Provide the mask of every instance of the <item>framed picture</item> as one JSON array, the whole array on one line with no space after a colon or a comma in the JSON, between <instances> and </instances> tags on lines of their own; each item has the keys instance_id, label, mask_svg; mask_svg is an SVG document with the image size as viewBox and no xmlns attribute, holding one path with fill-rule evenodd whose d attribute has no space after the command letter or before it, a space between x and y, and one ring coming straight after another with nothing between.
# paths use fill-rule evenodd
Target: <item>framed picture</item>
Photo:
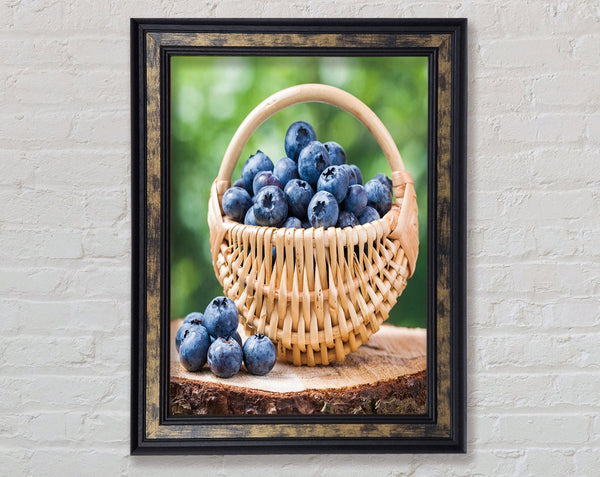
<instances>
[{"instance_id":1,"label":"framed picture","mask_svg":"<svg viewBox=\"0 0 600 477\"><path fill-rule=\"evenodd\" d=\"M131 19L133 228L131 453L343 453L465 452L465 311L466 19L376 20L175 20Z\"/></svg>"}]
</instances>

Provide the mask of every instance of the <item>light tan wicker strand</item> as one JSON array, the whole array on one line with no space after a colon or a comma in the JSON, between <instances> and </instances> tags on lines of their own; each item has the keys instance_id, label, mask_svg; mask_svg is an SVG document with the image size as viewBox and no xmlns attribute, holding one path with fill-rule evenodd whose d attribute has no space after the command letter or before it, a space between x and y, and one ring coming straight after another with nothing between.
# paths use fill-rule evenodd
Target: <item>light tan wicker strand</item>
<instances>
[{"instance_id":1,"label":"light tan wicker strand","mask_svg":"<svg viewBox=\"0 0 600 477\"><path fill-rule=\"evenodd\" d=\"M264 333L277 343L279 355L295 365L317 365L340 361L367 341L386 319L413 272L418 254L418 225L416 195L412 178L406 170L394 141L377 116L362 102L348 93L334 87L317 84L306 84L292 87L276 93L257 106L240 125L226 151L218 176L212 185L208 211L211 251L215 272L227 296L234 300L241 314L247 333ZM377 140L392 168L392 181L396 198L391 210L380 220L351 228L292 229L249 226L233 222L224 216L220 205L223 194L231 184L231 174L248 139L263 121L283 108L303 102L324 102L349 112L363 123ZM271 256L275 246L275 261Z\"/></svg>"}]
</instances>

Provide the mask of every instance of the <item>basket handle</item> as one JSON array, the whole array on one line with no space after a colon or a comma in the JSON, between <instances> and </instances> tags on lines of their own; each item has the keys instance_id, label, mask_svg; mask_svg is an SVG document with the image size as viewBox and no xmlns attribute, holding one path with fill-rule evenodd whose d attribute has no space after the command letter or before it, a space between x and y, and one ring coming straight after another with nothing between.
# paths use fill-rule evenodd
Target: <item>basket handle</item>
<instances>
[{"instance_id":1,"label":"basket handle","mask_svg":"<svg viewBox=\"0 0 600 477\"><path fill-rule=\"evenodd\" d=\"M260 125L267 119L284 108L297 104L307 102L323 102L337 107L352 115L364 124L377 141L389 163L392 171L392 179L396 192L396 197L402 197L404 186L407 182L412 182L412 178L405 170L401 156L392 137L381 121L371 109L356 97L345 91L332 86L321 84L301 84L284 89L270 96L253 109L240 125L232 138L223 158L217 178L218 181L230 182L234 169L244 147L251 136Z\"/></svg>"}]
</instances>

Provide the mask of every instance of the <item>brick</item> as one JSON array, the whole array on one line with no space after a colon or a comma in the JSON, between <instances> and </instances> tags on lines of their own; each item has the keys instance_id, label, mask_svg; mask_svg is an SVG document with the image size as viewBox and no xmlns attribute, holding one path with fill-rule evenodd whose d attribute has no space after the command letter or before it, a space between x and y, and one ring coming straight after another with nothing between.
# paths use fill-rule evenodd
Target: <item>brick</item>
<instances>
[{"instance_id":1,"label":"brick","mask_svg":"<svg viewBox=\"0 0 600 477\"><path fill-rule=\"evenodd\" d=\"M118 299L129 298L130 292L130 271L128 267L104 266L93 266L86 268L82 267L74 273L70 286L67 292L68 296L77 299L83 297L99 299Z\"/></svg>"},{"instance_id":2,"label":"brick","mask_svg":"<svg viewBox=\"0 0 600 477\"><path fill-rule=\"evenodd\" d=\"M119 111L103 112L91 111L78 113L73 123L73 128L70 136L77 144L87 144L93 146L111 145L110 146L129 144L130 136L129 114Z\"/></svg>"},{"instance_id":3,"label":"brick","mask_svg":"<svg viewBox=\"0 0 600 477\"><path fill-rule=\"evenodd\" d=\"M0 163L1 165L0 184L7 185L14 185L21 186L26 182L30 182L34 172L33 166L24 153L20 151L14 151L0 150Z\"/></svg>"},{"instance_id":4,"label":"brick","mask_svg":"<svg viewBox=\"0 0 600 477\"><path fill-rule=\"evenodd\" d=\"M106 449L48 448L36 449L31 459L30 465L34 475L43 476L72 475L75 469L85 467L89 473L94 474L96 470L102 469L97 475L101 473L105 475L125 475L125 471L129 457L126 445L119 448L115 449L110 448Z\"/></svg>"},{"instance_id":5,"label":"brick","mask_svg":"<svg viewBox=\"0 0 600 477\"><path fill-rule=\"evenodd\" d=\"M575 463L575 471L574 475L593 475L600 467L600 449L587 447L587 448L578 449L573 458Z\"/></svg>"},{"instance_id":6,"label":"brick","mask_svg":"<svg viewBox=\"0 0 600 477\"><path fill-rule=\"evenodd\" d=\"M548 38L533 38L511 39L492 40L481 45L480 50L482 64L489 67L508 68L524 68L540 70L552 69L556 64L560 64L568 60L569 56L565 51L568 47L568 43L567 39L547 37Z\"/></svg>"},{"instance_id":7,"label":"brick","mask_svg":"<svg viewBox=\"0 0 600 477\"><path fill-rule=\"evenodd\" d=\"M50 65L63 65L67 63L69 57L66 47L67 43L66 39L62 39L43 37L36 37L18 38L13 36L9 37L3 37L0 43L0 57L2 57L2 67L11 67L32 64L42 67Z\"/></svg>"},{"instance_id":8,"label":"brick","mask_svg":"<svg viewBox=\"0 0 600 477\"><path fill-rule=\"evenodd\" d=\"M3 233L3 240L12 253L7 253L7 249L0 250L0 256L7 254L7 259L17 256L21 259L38 257L51 258L78 258L82 256L82 234L80 231L32 230L13 229L7 230Z\"/></svg>"},{"instance_id":9,"label":"brick","mask_svg":"<svg viewBox=\"0 0 600 477\"><path fill-rule=\"evenodd\" d=\"M62 410L66 411L81 410L88 411L92 405L94 409L111 410L115 408L122 409L127 407L129 401L128 394L121 383L129 381L124 377L106 376L36 376L34 380L28 377L0 376L0 396L18 395L22 411L40 410L53 411ZM2 408L10 409L12 405L8 399L0 401Z\"/></svg>"},{"instance_id":10,"label":"brick","mask_svg":"<svg viewBox=\"0 0 600 477\"><path fill-rule=\"evenodd\" d=\"M538 78L534 81L533 90L533 98L536 105L564 106L571 107L575 105L584 106L597 103L599 97L597 88L595 87L600 81L600 73L591 73L570 71L566 72L556 73Z\"/></svg>"},{"instance_id":11,"label":"brick","mask_svg":"<svg viewBox=\"0 0 600 477\"><path fill-rule=\"evenodd\" d=\"M119 190L104 190L100 193L96 193L86 198L85 203L85 215L89 223L99 226L113 225L117 222L125 217L127 213L127 195L125 191Z\"/></svg>"},{"instance_id":12,"label":"brick","mask_svg":"<svg viewBox=\"0 0 600 477\"><path fill-rule=\"evenodd\" d=\"M61 69L50 69L52 70L40 71L23 70L17 73L13 76L13 81L7 92L13 99L14 103L18 104L19 108L28 105L38 106L41 104L48 104L52 105L73 103L72 97L72 92L78 81L77 75L73 71ZM57 89L57 85L62 86Z\"/></svg>"},{"instance_id":13,"label":"brick","mask_svg":"<svg viewBox=\"0 0 600 477\"><path fill-rule=\"evenodd\" d=\"M83 225L84 210L82 197L71 191L33 190L27 189L18 191L0 191L0 198L5 205L0 211L0 221L4 223L17 224L28 224L40 226L50 226L63 227L67 224L74 227Z\"/></svg>"},{"instance_id":14,"label":"brick","mask_svg":"<svg viewBox=\"0 0 600 477\"><path fill-rule=\"evenodd\" d=\"M600 166L599 161L594 160L592 151L582 148L555 147L549 148L540 148L533 151L531 155L528 169L530 173L527 177L531 184L532 178L535 183L561 190L569 184L580 188L587 183L594 182L596 177L600 176Z\"/></svg>"},{"instance_id":15,"label":"brick","mask_svg":"<svg viewBox=\"0 0 600 477\"><path fill-rule=\"evenodd\" d=\"M528 446L534 444L538 445L551 444L582 444L588 440L588 428L590 421L590 416L580 415L507 415L499 418L496 436L499 442L508 442L512 445L524 445ZM560 428L560 432L555 431Z\"/></svg>"},{"instance_id":16,"label":"brick","mask_svg":"<svg viewBox=\"0 0 600 477\"><path fill-rule=\"evenodd\" d=\"M46 31L55 31L60 29L65 12L64 3L55 1L46 0L37 2L19 2L15 3L12 9L13 13L12 19L14 28L20 30L30 30L30 29Z\"/></svg>"},{"instance_id":17,"label":"brick","mask_svg":"<svg viewBox=\"0 0 600 477\"><path fill-rule=\"evenodd\" d=\"M587 126L585 134L586 139L593 143L598 144L600 143L599 136L600 138L600 114L590 114L586 119ZM595 161L595 165L597 166L597 161ZM592 177L598 177L596 175Z\"/></svg>"},{"instance_id":18,"label":"brick","mask_svg":"<svg viewBox=\"0 0 600 477\"><path fill-rule=\"evenodd\" d=\"M130 231L124 232L111 228L100 228L87 231L83 239L84 254L89 257L100 258L118 258L123 257L128 254L131 249Z\"/></svg>"},{"instance_id":19,"label":"brick","mask_svg":"<svg viewBox=\"0 0 600 477\"><path fill-rule=\"evenodd\" d=\"M597 58L600 57L600 34L594 33L583 35L579 35L573 39L573 57L581 66L597 67Z\"/></svg>"},{"instance_id":20,"label":"brick","mask_svg":"<svg viewBox=\"0 0 600 477\"><path fill-rule=\"evenodd\" d=\"M558 450L532 449L527 452L525 468L529 475L575 475L574 450Z\"/></svg>"},{"instance_id":21,"label":"brick","mask_svg":"<svg viewBox=\"0 0 600 477\"><path fill-rule=\"evenodd\" d=\"M27 352L32 340L30 336L23 335L5 339L3 343L4 347L0 361L3 368L7 367L34 370L57 367L72 366L80 366L88 364L93 360L95 352L95 340L92 336L76 337L55 337L51 336L35 337L36 353Z\"/></svg>"},{"instance_id":22,"label":"brick","mask_svg":"<svg viewBox=\"0 0 600 477\"><path fill-rule=\"evenodd\" d=\"M6 300L4 304L10 312L10 318L5 322L16 333L30 334L34 335L68 331L71 335L88 335L95 331L114 332L120 329L127 320L127 316L115 300L97 300L79 297L79 301L58 301Z\"/></svg>"},{"instance_id":23,"label":"brick","mask_svg":"<svg viewBox=\"0 0 600 477\"><path fill-rule=\"evenodd\" d=\"M598 204L593 191L584 189L576 191L561 191L561 193L554 192L538 191L516 194L514 199L506 199L518 206L513 212L513 218L516 219L528 220L539 223L545 220L567 219L590 218L598 213Z\"/></svg>"},{"instance_id":24,"label":"brick","mask_svg":"<svg viewBox=\"0 0 600 477\"><path fill-rule=\"evenodd\" d=\"M470 358L479 370L490 370L495 369L507 371L513 369L541 369L550 366L567 366L575 368L593 368L600 358L600 351L593 345L600 337L597 333L573 334L566 335L539 334L488 336L479 336L477 344L473 345L475 349L470 354Z\"/></svg>"},{"instance_id":25,"label":"brick","mask_svg":"<svg viewBox=\"0 0 600 477\"><path fill-rule=\"evenodd\" d=\"M599 299L591 297L585 298L575 298L566 297L558 299L554 298L549 302L543 302L533 303L530 298L510 299L505 299L491 304L491 313L497 326L512 330L524 331L529 328L541 328L545 330L553 329L558 332L568 329L595 326L600 320L600 312Z\"/></svg>"},{"instance_id":26,"label":"brick","mask_svg":"<svg viewBox=\"0 0 600 477\"><path fill-rule=\"evenodd\" d=\"M69 40L67 46L67 50L71 56L73 64L97 65L108 66L106 65L122 66L125 70L129 63L129 38L107 38L97 37L92 39L86 38L77 38Z\"/></svg>"},{"instance_id":27,"label":"brick","mask_svg":"<svg viewBox=\"0 0 600 477\"><path fill-rule=\"evenodd\" d=\"M24 294L46 294L55 292L66 282L67 276L65 270L53 268L41 269L4 268L0 268L0 289L2 289L3 293L8 294L12 297Z\"/></svg>"},{"instance_id":28,"label":"brick","mask_svg":"<svg viewBox=\"0 0 600 477\"><path fill-rule=\"evenodd\" d=\"M68 137L72 127L72 123L75 113L62 111L52 111L37 109L32 110L23 108L20 112L3 113L0 118L4 123L10 125L9 129L4 128L0 129L0 140L3 140L7 144L16 148L22 147L29 142L36 142L38 147L45 145L47 146L48 142L65 141Z\"/></svg>"},{"instance_id":29,"label":"brick","mask_svg":"<svg viewBox=\"0 0 600 477\"><path fill-rule=\"evenodd\" d=\"M52 151L28 151L26 161L34 167L32 183L39 189L49 186L71 186L75 183L85 187L118 186L128 186L130 177L130 160L128 152L122 151L117 152L93 151L89 147L82 149L72 149Z\"/></svg>"}]
</instances>

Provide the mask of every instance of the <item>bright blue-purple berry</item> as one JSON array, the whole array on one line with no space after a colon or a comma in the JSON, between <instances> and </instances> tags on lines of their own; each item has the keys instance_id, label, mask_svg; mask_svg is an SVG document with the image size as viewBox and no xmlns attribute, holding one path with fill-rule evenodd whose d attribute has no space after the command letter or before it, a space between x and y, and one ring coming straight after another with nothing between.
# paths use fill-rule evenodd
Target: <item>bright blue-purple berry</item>
<instances>
[{"instance_id":1,"label":"bright blue-purple berry","mask_svg":"<svg viewBox=\"0 0 600 477\"><path fill-rule=\"evenodd\" d=\"M258 225L280 227L285 221L288 214L288 206L285 194L278 186L266 186L259 191L256 197L256 203L253 208L256 221Z\"/></svg>"},{"instance_id":2,"label":"bright blue-purple berry","mask_svg":"<svg viewBox=\"0 0 600 477\"><path fill-rule=\"evenodd\" d=\"M203 314L199 312L192 312L187 315L184 319L183 323L188 323L194 320L199 320L201 324L203 320Z\"/></svg>"},{"instance_id":3,"label":"bright blue-purple berry","mask_svg":"<svg viewBox=\"0 0 600 477\"><path fill-rule=\"evenodd\" d=\"M227 189L222 198L222 204L223 210L228 217L238 222L242 222L248 209L252 206L252 199L245 189L238 187L232 187Z\"/></svg>"},{"instance_id":4,"label":"bright blue-purple berry","mask_svg":"<svg viewBox=\"0 0 600 477\"><path fill-rule=\"evenodd\" d=\"M363 183L363 179L362 174L357 165L351 164L350 167L353 170L356 177L356 183L360 185L364 184Z\"/></svg>"},{"instance_id":5,"label":"bright blue-purple berry","mask_svg":"<svg viewBox=\"0 0 600 477\"><path fill-rule=\"evenodd\" d=\"M365 189L368 199L368 205L376 209L381 218L391 209L392 201L392 195L389 189L383 184L377 180L374 179L369 181L365 184Z\"/></svg>"},{"instance_id":6,"label":"bright blue-purple berry","mask_svg":"<svg viewBox=\"0 0 600 477\"><path fill-rule=\"evenodd\" d=\"M299 177L309 183L311 186L316 187L319 177L324 170L331 165L329 154L322 144L317 141L312 141L302 149L298 158L298 171Z\"/></svg>"},{"instance_id":7,"label":"bright blue-purple berry","mask_svg":"<svg viewBox=\"0 0 600 477\"><path fill-rule=\"evenodd\" d=\"M235 339L219 337L212 343L208 349L207 358L208 366L215 375L222 378L228 378L236 374L240 369L242 364L243 358L242 348Z\"/></svg>"},{"instance_id":8,"label":"bright blue-purple berry","mask_svg":"<svg viewBox=\"0 0 600 477\"><path fill-rule=\"evenodd\" d=\"M380 182L384 185L389 189L391 194L393 194L393 185L391 180L388 176L383 173L379 173L375 175L374 180L376 180Z\"/></svg>"},{"instance_id":9,"label":"bright blue-purple berry","mask_svg":"<svg viewBox=\"0 0 600 477\"><path fill-rule=\"evenodd\" d=\"M337 165L346 164L346 155L344 150L338 143L333 141L325 142L324 146L327 150L330 156L331 161L333 165Z\"/></svg>"},{"instance_id":10,"label":"bright blue-purple berry","mask_svg":"<svg viewBox=\"0 0 600 477\"><path fill-rule=\"evenodd\" d=\"M251 374L262 376L267 374L274 367L276 360L276 348L272 341L266 336L262 334L255 334L247 339L243 347L243 357L246 368Z\"/></svg>"},{"instance_id":11,"label":"bright blue-purple berry","mask_svg":"<svg viewBox=\"0 0 600 477\"><path fill-rule=\"evenodd\" d=\"M242 339L237 330L236 331L227 337L225 338L233 338L241 347L242 345ZM211 344L218 338L211 335L210 338Z\"/></svg>"},{"instance_id":12,"label":"bright blue-purple berry","mask_svg":"<svg viewBox=\"0 0 600 477\"><path fill-rule=\"evenodd\" d=\"M244 182L246 191L247 190L251 195L253 191L253 182L254 178L259 172L266 171L273 171L274 166L269 157L259 150L247 160L242 169L242 178Z\"/></svg>"},{"instance_id":13,"label":"bright blue-purple berry","mask_svg":"<svg viewBox=\"0 0 600 477\"><path fill-rule=\"evenodd\" d=\"M183 341L187 333L191 332L199 326L203 326L202 320L198 319L194 319L188 322L184 322L179 328L176 334L175 340L176 350L179 352L181 344Z\"/></svg>"},{"instance_id":14,"label":"bright blue-purple berry","mask_svg":"<svg viewBox=\"0 0 600 477\"><path fill-rule=\"evenodd\" d=\"M253 206L248 209L244 219L244 224L247 225L252 225L257 226L258 224L254 215L254 206Z\"/></svg>"},{"instance_id":15,"label":"bright blue-purple berry","mask_svg":"<svg viewBox=\"0 0 600 477\"><path fill-rule=\"evenodd\" d=\"M358 217L362 211L367 205L368 199L367 194L363 186L358 184L354 184L349 187L347 194L343 201L342 205L344 209L352 213Z\"/></svg>"},{"instance_id":16,"label":"bright blue-purple berry","mask_svg":"<svg viewBox=\"0 0 600 477\"><path fill-rule=\"evenodd\" d=\"M366 206L358 217L360 224L363 225L367 223L375 221L380 219L380 217L376 209L373 208L369 206Z\"/></svg>"},{"instance_id":17,"label":"bright blue-purple berry","mask_svg":"<svg viewBox=\"0 0 600 477\"><path fill-rule=\"evenodd\" d=\"M351 212L347 211L343 211L339 214L338 221L336 226L340 228L353 227L359 225L360 223L356 216Z\"/></svg>"},{"instance_id":18,"label":"bright blue-purple berry","mask_svg":"<svg viewBox=\"0 0 600 477\"><path fill-rule=\"evenodd\" d=\"M293 179L286 185L284 190L289 209L287 213L301 219L306 219L307 215L307 207L314 194L314 190L306 181L299 179Z\"/></svg>"},{"instance_id":19,"label":"bright blue-purple berry","mask_svg":"<svg viewBox=\"0 0 600 477\"><path fill-rule=\"evenodd\" d=\"M192 330L187 332L185 337L182 342L179 351L180 361L184 368L192 372L200 370L203 367L207 360L207 353L211 343L209 333L203 326L199 325Z\"/></svg>"},{"instance_id":20,"label":"bright blue-purple berry","mask_svg":"<svg viewBox=\"0 0 600 477\"><path fill-rule=\"evenodd\" d=\"M302 224L300 220L301 219L295 218L297 217L290 216L286 221L283 226L283 228L302 228Z\"/></svg>"},{"instance_id":21,"label":"bright blue-purple berry","mask_svg":"<svg viewBox=\"0 0 600 477\"><path fill-rule=\"evenodd\" d=\"M317 190L330 192L336 199L338 203L341 203L344 199L348 191L349 183L349 176L345 169L339 166L330 166L322 172L318 180L317 186Z\"/></svg>"},{"instance_id":22,"label":"bright blue-purple berry","mask_svg":"<svg viewBox=\"0 0 600 477\"><path fill-rule=\"evenodd\" d=\"M253 181L253 192L255 196L259 191L261 189L266 186L274 186L278 187L283 190L283 185L277 176L276 176L270 171L260 171L255 177Z\"/></svg>"},{"instance_id":23,"label":"bright blue-purple berry","mask_svg":"<svg viewBox=\"0 0 600 477\"><path fill-rule=\"evenodd\" d=\"M309 143L316 140L316 135L311 125L304 121L296 121L288 129L285 137L284 146L287 157L297 162L301 150Z\"/></svg>"},{"instance_id":24,"label":"bright blue-purple berry","mask_svg":"<svg viewBox=\"0 0 600 477\"><path fill-rule=\"evenodd\" d=\"M299 178L298 173L297 164L294 160L287 157L282 157L284 158L279 159L275 165L273 173L277 176L283 185L284 187L290 180Z\"/></svg>"},{"instance_id":25,"label":"bright blue-purple berry","mask_svg":"<svg viewBox=\"0 0 600 477\"><path fill-rule=\"evenodd\" d=\"M334 227L336 225L339 213L339 206L334 196L330 193L326 191L319 191L314 195L309 204L308 209L308 218L313 228L325 227L323 228Z\"/></svg>"},{"instance_id":26,"label":"bright blue-purple berry","mask_svg":"<svg viewBox=\"0 0 600 477\"><path fill-rule=\"evenodd\" d=\"M204 325L211 336L218 337L229 336L236 330L239 323L238 310L233 300L223 296L219 296L212 300L207 307L204 313Z\"/></svg>"}]
</instances>

